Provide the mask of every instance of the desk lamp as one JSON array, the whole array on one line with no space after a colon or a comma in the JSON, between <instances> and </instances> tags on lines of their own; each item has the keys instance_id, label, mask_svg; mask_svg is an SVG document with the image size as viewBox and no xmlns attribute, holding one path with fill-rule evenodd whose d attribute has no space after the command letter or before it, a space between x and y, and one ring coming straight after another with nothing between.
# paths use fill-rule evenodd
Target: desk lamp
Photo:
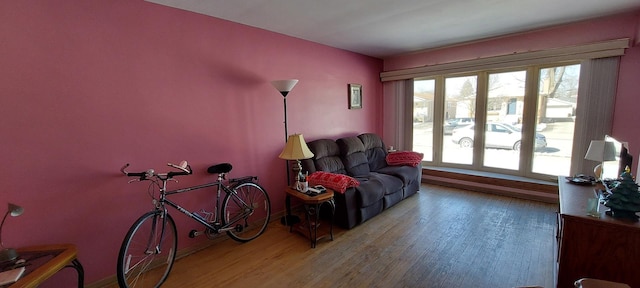
<instances>
[{"instance_id":1,"label":"desk lamp","mask_svg":"<svg viewBox=\"0 0 640 288\"><path fill-rule=\"evenodd\" d=\"M613 142L601 140L592 140L590 144L584 159L589 160L600 162L601 163L594 167L594 173L596 177L599 181L602 181L604 165L603 165L605 161L611 161L616 160L615 146Z\"/></svg>"},{"instance_id":2,"label":"desk lamp","mask_svg":"<svg viewBox=\"0 0 640 288\"><path fill-rule=\"evenodd\" d=\"M2 229L4 225L6 219L8 215L15 217L20 215L24 212L23 207L10 203L8 205L8 210L5 215L0 226L0 246L2 249L0 252L0 263L2 263L15 260L18 256L17 251L11 248L5 248L2 242Z\"/></svg>"}]
</instances>

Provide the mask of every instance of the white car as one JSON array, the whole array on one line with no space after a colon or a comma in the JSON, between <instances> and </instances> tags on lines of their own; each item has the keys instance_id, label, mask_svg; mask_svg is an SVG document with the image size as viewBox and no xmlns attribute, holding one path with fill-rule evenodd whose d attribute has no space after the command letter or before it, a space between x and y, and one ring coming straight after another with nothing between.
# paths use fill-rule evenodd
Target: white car
<instances>
[{"instance_id":1,"label":"white car","mask_svg":"<svg viewBox=\"0 0 640 288\"><path fill-rule=\"evenodd\" d=\"M522 135L521 130L509 124L501 123L487 123L485 134L485 148L494 148L511 149L519 151L521 147L521 139ZM452 141L462 147L473 147L474 140L474 130L475 124L464 127L454 129L452 135ZM536 133L535 140L535 148L536 150L544 148L547 146L546 137L540 133Z\"/></svg>"}]
</instances>

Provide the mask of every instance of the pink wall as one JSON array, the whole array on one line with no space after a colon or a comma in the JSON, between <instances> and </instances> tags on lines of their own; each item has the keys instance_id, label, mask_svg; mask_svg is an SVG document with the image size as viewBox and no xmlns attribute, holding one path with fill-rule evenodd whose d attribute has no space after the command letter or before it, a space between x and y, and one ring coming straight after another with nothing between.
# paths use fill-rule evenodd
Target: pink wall
<instances>
[{"instance_id":1,"label":"pink wall","mask_svg":"<svg viewBox=\"0 0 640 288\"><path fill-rule=\"evenodd\" d=\"M210 180L204 172L208 165L229 161L235 166L231 176L257 175L271 196L274 213L283 210L285 178L284 164L277 156L284 145L283 106L282 96L269 84L270 80L296 78L301 80L288 97L289 133L304 133L307 140L369 132L381 133L382 87L378 77L383 65L380 60L205 16L140 1L120 0L82 1L25 1L0 1L0 129L2 154L0 163L1 205L11 202L25 206L24 215L7 220L3 241L9 247L59 243L76 243L79 249L79 258L85 267L87 284L114 274L119 245L132 222L151 207L144 183L127 184L128 179L119 173L119 167L130 161L132 170L152 168L163 171L167 162L190 161L195 173L170 186L178 187ZM363 84L363 110L347 110L347 83ZM186 238L187 232L197 226L175 212L182 247L196 244L196 240ZM208 198L202 193L178 196L190 208L199 209ZM45 286L51 287L72 286L74 273L66 270Z\"/></svg>"},{"instance_id":2,"label":"pink wall","mask_svg":"<svg viewBox=\"0 0 640 288\"><path fill-rule=\"evenodd\" d=\"M638 80L640 76L640 31L640 10L613 16L519 34L506 36L488 40L425 51L384 59L384 71L410 68L443 63L528 51L533 51L595 42L629 37L631 46L621 58L612 135L618 139L630 142L630 151L634 157L634 167L631 172L635 173L637 165L640 160L640 135L638 125L640 121L640 104L639 99L640 84Z\"/></svg>"}]
</instances>

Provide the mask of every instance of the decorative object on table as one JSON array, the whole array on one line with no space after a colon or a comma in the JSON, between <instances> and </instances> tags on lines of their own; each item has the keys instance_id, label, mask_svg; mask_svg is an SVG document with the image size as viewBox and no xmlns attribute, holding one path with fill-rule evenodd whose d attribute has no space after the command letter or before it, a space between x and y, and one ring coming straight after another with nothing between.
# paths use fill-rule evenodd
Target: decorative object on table
<instances>
[{"instance_id":1,"label":"decorative object on table","mask_svg":"<svg viewBox=\"0 0 640 288\"><path fill-rule=\"evenodd\" d=\"M640 192L638 189L638 185L633 178L628 167L621 175L621 179L616 186L611 189L611 194L606 197L605 206L610 208L611 210L606 212L607 215L617 218L630 219L635 222L637 222L639 218L635 213L640 211Z\"/></svg>"},{"instance_id":2,"label":"decorative object on table","mask_svg":"<svg viewBox=\"0 0 640 288\"><path fill-rule=\"evenodd\" d=\"M26 269L23 265L22 267L17 268L1 272L0 273L0 286L10 284L16 282L24 273Z\"/></svg>"},{"instance_id":3,"label":"decorative object on table","mask_svg":"<svg viewBox=\"0 0 640 288\"><path fill-rule=\"evenodd\" d=\"M594 192L593 197L591 197L587 198L587 206L586 204L587 215L592 217L599 218L600 218L600 203L601 195L597 189L594 189L593 192Z\"/></svg>"},{"instance_id":4,"label":"decorative object on table","mask_svg":"<svg viewBox=\"0 0 640 288\"><path fill-rule=\"evenodd\" d=\"M300 171L298 174L299 181L298 179L296 182L296 190L305 193L309 190L309 185L307 179L308 175L308 171L304 174L303 175Z\"/></svg>"},{"instance_id":5,"label":"decorative object on table","mask_svg":"<svg viewBox=\"0 0 640 288\"><path fill-rule=\"evenodd\" d=\"M358 84L349 84L349 99L348 97L349 103L349 109L361 109L362 107L362 85Z\"/></svg>"},{"instance_id":6,"label":"decorative object on table","mask_svg":"<svg viewBox=\"0 0 640 288\"><path fill-rule=\"evenodd\" d=\"M0 263L2 263L15 260L18 256L18 254L16 250L12 248L5 248L2 239L2 230L6 219L8 215L15 217L19 216L23 213L24 209L17 205L10 203L8 205L8 209L0 225L0 248L3 248L0 252Z\"/></svg>"},{"instance_id":7,"label":"decorative object on table","mask_svg":"<svg viewBox=\"0 0 640 288\"><path fill-rule=\"evenodd\" d=\"M594 174L598 181L602 181L603 171L603 165L605 161L616 161L616 151L614 143L609 141L599 140L592 140L586 153L584 159L589 160L600 162L599 164L594 167Z\"/></svg>"},{"instance_id":8,"label":"decorative object on table","mask_svg":"<svg viewBox=\"0 0 640 288\"><path fill-rule=\"evenodd\" d=\"M309 187L307 195L316 195L327 192L326 191L326 188L321 185L316 185L312 187Z\"/></svg>"},{"instance_id":9,"label":"decorative object on table","mask_svg":"<svg viewBox=\"0 0 640 288\"><path fill-rule=\"evenodd\" d=\"M566 177L566 178L569 183L580 185L594 185L596 181L595 177L582 174L578 174L572 177Z\"/></svg>"}]
</instances>

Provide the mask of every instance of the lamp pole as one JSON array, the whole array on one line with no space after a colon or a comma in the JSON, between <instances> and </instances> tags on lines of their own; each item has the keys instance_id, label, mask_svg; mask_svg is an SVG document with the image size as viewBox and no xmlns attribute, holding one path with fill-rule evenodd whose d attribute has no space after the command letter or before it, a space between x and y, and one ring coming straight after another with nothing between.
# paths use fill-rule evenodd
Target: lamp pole
<instances>
[{"instance_id":1,"label":"lamp pole","mask_svg":"<svg viewBox=\"0 0 640 288\"><path fill-rule=\"evenodd\" d=\"M296 79L291 79L287 80L275 80L270 83L280 92L283 97L284 111L285 142L286 145L288 137L287 109L287 99L286 97L296 84L297 84L298 80ZM286 211L286 215L282 217L281 222L282 223L288 226L290 226L300 221L297 216L291 215L290 197L287 193L285 200ZM290 177L289 164L287 159L286 163L286 167L287 187L290 187Z\"/></svg>"},{"instance_id":2,"label":"lamp pole","mask_svg":"<svg viewBox=\"0 0 640 288\"><path fill-rule=\"evenodd\" d=\"M288 133L287 112L287 99L286 97L289 91L282 92L281 90L281 94L283 95L284 111L284 116L285 140L285 144L286 144L288 137ZM289 161L285 161L286 168L287 186L291 186L290 180Z\"/></svg>"}]
</instances>

